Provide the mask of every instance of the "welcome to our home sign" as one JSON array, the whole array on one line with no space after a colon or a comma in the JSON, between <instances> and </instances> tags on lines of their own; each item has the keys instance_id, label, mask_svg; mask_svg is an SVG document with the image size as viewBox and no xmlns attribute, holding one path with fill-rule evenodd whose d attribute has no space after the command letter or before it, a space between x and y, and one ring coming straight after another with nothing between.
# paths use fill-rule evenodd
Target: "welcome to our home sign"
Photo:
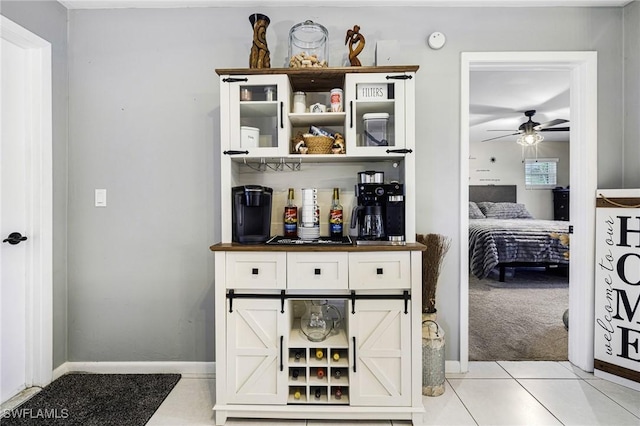
<instances>
[{"instance_id":1,"label":"welcome to our home sign","mask_svg":"<svg viewBox=\"0 0 640 426\"><path fill-rule=\"evenodd\" d=\"M598 370L640 384L640 197L628 196L617 190L614 197L599 195L596 204L595 313L594 366L597 376ZM633 195L637 195L637 191L631 190Z\"/></svg>"}]
</instances>

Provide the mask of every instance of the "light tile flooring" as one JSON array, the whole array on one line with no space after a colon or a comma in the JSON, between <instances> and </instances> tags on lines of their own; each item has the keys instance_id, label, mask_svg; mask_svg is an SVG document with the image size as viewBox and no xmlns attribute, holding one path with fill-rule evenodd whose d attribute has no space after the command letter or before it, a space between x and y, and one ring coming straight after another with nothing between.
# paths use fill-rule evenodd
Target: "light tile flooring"
<instances>
[{"instance_id":1,"label":"light tile flooring","mask_svg":"<svg viewBox=\"0 0 640 426\"><path fill-rule=\"evenodd\" d=\"M536 361L532 362L470 362L468 373L447 375L445 393L438 397L422 397L426 412L424 425L635 425L640 426L640 392L599 379L578 369L567 362ZM212 406L215 396L215 381L211 379L182 378L148 423L148 426L168 425L173 426L214 425ZM406 425L411 422L391 422L299 421L229 419L226 424L233 426L273 425L302 426L334 425L347 426L387 426Z\"/></svg>"}]
</instances>

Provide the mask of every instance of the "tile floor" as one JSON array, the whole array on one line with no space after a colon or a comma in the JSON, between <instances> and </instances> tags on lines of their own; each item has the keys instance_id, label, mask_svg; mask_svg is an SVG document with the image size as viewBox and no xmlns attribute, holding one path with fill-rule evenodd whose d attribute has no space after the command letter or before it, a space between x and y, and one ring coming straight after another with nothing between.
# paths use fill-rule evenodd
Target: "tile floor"
<instances>
[{"instance_id":1,"label":"tile floor","mask_svg":"<svg viewBox=\"0 0 640 426\"><path fill-rule=\"evenodd\" d=\"M578 369L567 362L470 362L468 373L447 375L445 393L438 397L423 397L426 412L424 424L429 425L613 425L640 425L640 392L599 379ZM151 419L147 426L172 426L215 425L211 408L215 397L215 380L183 377ZM301 426L335 425L346 426L386 426L407 425L411 422L390 422L300 421L228 419L227 426L263 426L272 425Z\"/></svg>"}]
</instances>

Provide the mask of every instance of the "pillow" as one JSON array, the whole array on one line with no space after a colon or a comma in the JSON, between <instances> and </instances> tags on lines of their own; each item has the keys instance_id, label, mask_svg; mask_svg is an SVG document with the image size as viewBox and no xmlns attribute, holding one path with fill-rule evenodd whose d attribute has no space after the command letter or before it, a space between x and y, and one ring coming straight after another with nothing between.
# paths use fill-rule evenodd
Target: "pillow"
<instances>
[{"instance_id":1,"label":"pillow","mask_svg":"<svg viewBox=\"0 0 640 426\"><path fill-rule=\"evenodd\" d=\"M492 202L478 202L476 203L482 214L486 216L486 214L488 210L494 203Z\"/></svg>"},{"instance_id":2,"label":"pillow","mask_svg":"<svg viewBox=\"0 0 640 426\"><path fill-rule=\"evenodd\" d=\"M474 202L469 201L469 219L483 219L486 217L485 216L479 208L475 202Z\"/></svg>"},{"instance_id":3,"label":"pillow","mask_svg":"<svg viewBox=\"0 0 640 426\"><path fill-rule=\"evenodd\" d=\"M507 219L533 219L533 217L523 204L517 203L505 203L491 203L485 206L486 211L483 211L486 217L486 218ZM478 207L482 210L482 207Z\"/></svg>"}]
</instances>

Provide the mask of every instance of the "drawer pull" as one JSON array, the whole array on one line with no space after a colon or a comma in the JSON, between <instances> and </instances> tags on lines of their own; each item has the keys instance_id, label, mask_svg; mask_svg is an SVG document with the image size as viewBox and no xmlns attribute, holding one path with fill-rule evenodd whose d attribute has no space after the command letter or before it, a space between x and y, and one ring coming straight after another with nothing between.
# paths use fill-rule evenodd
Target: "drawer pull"
<instances>
[{"instance_id":1,"label":"drawer pull","mask_svg":"<svg viewBox=\"0 0 640 426\"><path fill-rule=\"evenodd\" d=\"M252 275L258 275L259 273L259 268L252 268Z\"/></svg>"},{"instance_id":2,"label":"drawer pull","mask_svg":"<svg viewBox=\"0 0 640 426\"><path fill-rule=\"evenodd\" d=\"M314 275L321 275L321 269L319 268L315 268L314 271Z\"/></svg>"},{"instance_id":3,"label":"drawer pull","mask_svg":"<svg viewBox=\"0 0 640 426\"><path fill-rule=\"evenodd\" d=\"M377 268L376 272L378 276L379 275L383 275L383 268Z\"/></svg>"}]
</instances>

